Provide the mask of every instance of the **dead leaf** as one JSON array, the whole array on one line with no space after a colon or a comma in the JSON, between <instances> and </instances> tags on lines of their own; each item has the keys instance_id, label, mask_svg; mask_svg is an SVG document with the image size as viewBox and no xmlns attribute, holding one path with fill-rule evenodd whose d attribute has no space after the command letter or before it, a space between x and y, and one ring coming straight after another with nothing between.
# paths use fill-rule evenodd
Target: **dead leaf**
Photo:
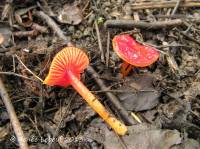
<instances>
[{"instance_id":1,"label":"dead leaf","mask_svg":"<svg viewBox=\"0 0 200 149\"><path fill-rule=\"evenodd\" d=\"M84 133L83 136L86 139L91 141L89 142L95 141L101 144L103 144L105 140L105 129L108 129L106 124L104 123L102 119L98 118L97 118L93 120L92 121Z\"/></svg>"},{"instance_id":2,"label":"dead leaf","mask_svg":"<svg viewBox=\"0 0 200 149\"><path fill-rule=\"evenodd\" d=\"M153 76L149 75L144 75L142 76L136 76L133 78L126 78L125 82L128 82L120 89L125 90L131 90L135 89L136 90L135 94L134 92L126 92L119 94L119 98L126 109L132 111L139 111L148 110L154 108L159 102L160 92L156 90L153 86L153 82L154 80Z\"/></svg>"},{"instance_id":3,"label":"dead leaf","mask_svg":"<svg viewBox=\"0 0 200 149\"><path fill-rule=\"evenodd\" d=\"M10 45L11 41L11 37L12 33L8 25L3 23L0 23L0 45L4 45L2 46L7 47Z\"/></svg>"},{"instance_id":4,"label":"dead leaf","mask_svg":"<svg viewBox=\"0 0 200 149\"><path fill-rule=\"evenodd\" d=\"M72 112L73 111L69 110L69 107L67 106L65 107L60 107L58 111L55 113L53 121L57 124L61 124L59 123L63 124L59 127L64 128L66 123L74 119L75 117L74 113L73 115Z\"/></svg>"},{"instance_id":5,"label":"dead leaf","mask_svg":"<svg viewBox=\"0 0 200 149\"><path fill-rule=\"evenodd\" d=\"M92 108L87 105L83 105L85 106L81 106L75 113L76 120L80 122L83 122L89 119L96 114Z\"/></svg>"},{"instance_id":6,"label":"dead leaf","mask_svg":"<svg viewBox=\"0 0 200 149\"><path fill-rule=\"evenodd\" d=\"M199 141L198 143L196 140L191 139L187 139L186 141L179 145L177 145L171 148L172 149L199 149L200 147Z\"/></svg>"},{"instance_id":7,"label":"dead leaf","mask_svg":"<svg viewBox=\"0 0 200 149\"><path fill-rule=\"evenodd\" d=\"M69 24L76 25L80 23L82 21L83 17L81 10L75 5L73 4L74 5L65 4L63 8L59 14L58 19L59 22Z\"/></svg>"},{"instance_id":8,"label":"dead leaf","mask_svg":"<svg viewBox=\"0 0 200 149\"><path fill-rule=\"evenodd\" d=\"M122 137L123 141L127 147L129 149L168 149L173 146L181 143L181 139L180 134L177 130L170 130L152 129L146 129L134 132L136 130L137 130L138 126L137 125L135 129L135 126L131 126L130 129L134 130L128 135ZM112 148L123 149L122 145L119 142L118 137L111 131L107 130L106 133L105 140L104 144L106 149ZM141 127L145 127L143 126L141 125Z\"/></svg>"},{"instance_id":9,"label":"dead leaf","mask_svg":"<svg viewBox=\"0 0 200 149\"><path fill-rule=\"evenodd\" d=\"M107 149L124 149L123 145L124 146L125 146L129 149L168 149L173 146L181 143L182 140L180 134L177 130L173 130L165 129L163 130L153 125L148 124L144 123L136 125L131 126L127 129L129 129L129 134L121 137L121 141L120 139L112 130L108 128L106 124L101 121L100 119L95 119L97 120L93 120L88 128L85 132L83 136L85 139L89 140L93 140L101 144L104 144L104 148Z\"/></svg>"}]
</instances>

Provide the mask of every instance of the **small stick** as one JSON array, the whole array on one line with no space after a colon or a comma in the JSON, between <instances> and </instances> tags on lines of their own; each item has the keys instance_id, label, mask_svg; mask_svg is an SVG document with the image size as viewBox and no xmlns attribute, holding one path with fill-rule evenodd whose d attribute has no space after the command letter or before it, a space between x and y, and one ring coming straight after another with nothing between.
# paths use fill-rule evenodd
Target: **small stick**
<instances>
[{"instance_id":1,"label":"small stick","mask_svg":"<svg viewBox=\"0 0 200 149\"><path fill-rule=\"evenodd\" d=\"M107 38L107 42L106 55L106 67L110 66L109 65L109 61L110 49L110 31L108 30Z\"/></svg>"},{"instance_id":2,"label":"small stick","mask_svg":"<svg viewBox=\"0 0 200 149\"><path fill-rule=\"evenodd\" d=\"M48 4L46 0L40 0L41 2L44 6L41 6L41 5L38 1L37 4L41 9L42 10L47 13L47 14L51 16L55 16L54 12L52 11Z\"/></svg>"},{"instance_id":3,"label":"small stick","mask_svg":"<svg viewBox=\"0 0 200 149\"><path fill-rule=\"evenodd\" d=\"M183 31L179 31L181 30L176 29L177 31L188 39L194 42L199 45L200 45L200 41L199 41L192 37L188 35L186 35L188 34Z\"/></svg>"},{"instance_id":4,"label":"small stick","mask_svg":"<svg viewBox=\"0 0 200 149\"><path fill-rule=\"evenodd\" d=\"M178 2L174 1L166 1L162 2L158 1L160 2L148 2L138 3L132 4L132 10L150 9L161 8L173 8L176 4ZM179 5L179 7L200 7L200 2L193 0L185 0L184 2Z\"/></svg>"},{"instance_id":5,"label":"small stick","mask_svg":"<svg viewBox=\"0 0 200 149\"><path fill-rule=\"evenodd\" d=\"M95 22L94 25L95 23L95 28L98 41L99 49L101 53L101 61L104 62L105 62L104 54L104 50L103 49L100 35L99 28L96 20Z\"/></svg>"},{"instance_id":6,"label":"small stick","mask_svg":"<svg viewBox=\"0 0 200 149\"><path fill-rule=\"evenodd\" d=\"M135 94L135 91L127 90L116 90L106 89L108 90L104 90L90 91L93 93L100 93L111 92L114 93L112 92L117 93L133 93L134 92Z\"/></svg>"},{"instance_id":7,"label":"small stick","mask_svg":"<svg viewBox=\"0 0 200 149\"><path fill-rule=\"evenodd\" d=\"M142 123L142 121L140 119L135 113L131 112L131 115L137 122Z\"/></svg>"},{"instance_id":8,"label":"small stick","mask_svg":"<svg viewBox=\"0 0 200 149\"><path fill-rule=\"evenodd\" d=\"M89 0L85 3L87 4L83 7L82 12L84 12L89 5L90 4L90 0Z\"/></svg>"},{"instance_id":9,"label":"small stick","mask_svg":"<svg viewBox=\"0 0 200 149\"><path fill-rule=\"evenodd\" d=\"M33 22L31 28L34 30L36 30L40 32L41 33L48 33L48 29L45 27Z\"/></svg>"},{"instance_id":10,"label":"small stick","mask_svg":"<svg viewBox=\"0 0 200 149\"><path fill-rule=\"evenodd\" d=\"M107 92L105 93L108 98L110 101L115 107L120 114L127 125L131 125L135 124L135 123L132 118L130 118L128 113L125 109L121 104L115 95L110 92ZM88 66L87 70L86 68L87 73L89 73L93 78L99 86L101 89L101 90L105 91L103 90L107 90L107 88L104 83L103 80L101 80L97 72L90 66Z\"/></svg>"},{"instance_id":11,"label":"small stick","mask_svg":"<svg viewBox=\"0 0 200 149\"><path fill-rule=\"evenodd\" d=\"M18 60L29 73L30 73L36 78L40 81L42 82L44 81L35 74L23 63L19 57L20 56L15 55Z\"/></svg>"},{"instance_id":12,"label":"small stick","mask_svg":"<svg viewBox=\"0 0 200 149\"><path fill-rule=\"evenodd\" d=\"M38 35L38 31L36 30L32 30L30 31L17 31L13 33L14 36L21 37L27 37L28 36L33 37Z\"/></svg>"},{"instance_id":13,"label":"small stick","mask_svg":"<svg viewBox=\"0 0 200 149\"><path fill-rule=\"evenodd\" d=\"M179 7L182 0L177 0L176 4L171 14L173 16L176 12L178 8Z\"/></svg>"},{"instance_id":14,"label":"small stick","mask_svg":"<svg viewBox=\"0 0 200 149\"><path fill-rule=\"evenodd\" d=\"M34 81L36 81L23 75L18 74L13 72L0 72L0 76L1 74L4 75L12 75L23 78L29 80Z\"/></svg>"},{"instance_id":15,"label":"small stick","mask_svg":"<svg viewBox=\"0 0 200 149\"><path fill-rule=\"evenodd\" d=\"M151 29L158 29L172 27L179 26L183 24L183 21L180 19L174 19L176 20L164 21L148 22L141 21L125 20L107 20L104 25L105 25L106 28L121 28L130 29L135 28L148 29L146 30Z\"/></svg>"},{"instance_id":16,"label":"small stick","mask_svg":"<svg viewBox=\"0 0 200 149\"><path fill-rule=\"evenodd\" d=\"M63 32L58 26L53 19L46 14L42 11L35 11L34 10L33 15L35 15L40 18L40 19L45 20L45 21L48 25L57 35L59 37L63 40L67 42L68 43L70 42L70 38L65 36Z\"/></svg>"},{"instance_id":17,"label":"small stick","mask_svg":"<svg viewBox=\"0 0 200 149\"><path fill-rule=\"evenodd\" d=\"M16 114L13 106L7 92L5 87L0 77L0 91L1 97L3 101L9 115L11 123L12 123L13 129L15 133L21 149L27 149L29 148L27 142L26 143L26 138L24 134L19 121Z\"/></svg>"}]
</instances>

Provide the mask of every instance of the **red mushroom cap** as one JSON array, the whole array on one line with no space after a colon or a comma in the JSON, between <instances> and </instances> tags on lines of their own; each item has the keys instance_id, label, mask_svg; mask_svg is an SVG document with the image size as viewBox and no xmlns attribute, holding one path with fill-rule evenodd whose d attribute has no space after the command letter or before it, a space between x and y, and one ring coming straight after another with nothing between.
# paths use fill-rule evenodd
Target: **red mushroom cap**
<instances>
[{"instance_id":1,"label":"red mushroom cap","mask_svg":"<svg viewBox=\"0 0 200 149\"><path fill-rule=\"evenodd\" d=\"M56 54L51 64L48 76L45 78L44 83L50 86L54 86L55 85L65 87L66 87L71 84L70 83L67 73L69 70L78 78L80 79L80 73L82 73L87 66L88 66L89 62L88 56L81 50L77 48L73 47L66 47Z\"/></svg>"},{"instance_id":2,"label":"red mushroom cap","mask_svg":"<svg viewBox=\"0 0 200 149\"><path fill-rule=\"evenodd\" d=\"M150 65L156 61L159 57L159 52L155 48L150 46L142 45L134 40L130 35L126 34L124 35L119 35L115 36L112 43L113 43L113 48L114 50L120 58L121 58L126 62L134 66L139 67L145 67Z\"/></svg>"}]
</instances>

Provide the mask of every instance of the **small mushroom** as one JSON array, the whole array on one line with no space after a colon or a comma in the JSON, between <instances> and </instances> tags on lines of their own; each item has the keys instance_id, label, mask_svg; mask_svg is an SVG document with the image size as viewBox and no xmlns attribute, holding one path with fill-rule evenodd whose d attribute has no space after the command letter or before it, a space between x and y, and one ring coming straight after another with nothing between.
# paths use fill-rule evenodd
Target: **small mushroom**
<instances>
[{"instance_id":1,"label":"small mushroom","mask_svg":"<svg viewBox=\"0 0 200 149\"><path fill-rule=\"evenodd\" d=\"M140 67L145 67L150 65L154 63L159 57L159 52L153 47L145 45L142 45L134 40L130 35L126 34L122 35L118 35L114 37L112 42L114 51L116 52L118 56L124 60L124 62L122 65L122 74L123 76L127 76L130 71L133 67L133 66Z\"/></svg>"},{"instance_id":2,"label":"small mushroom","mask_svg":"<svg viewBox=\"0 0 200 149\"><path fill-rule=\"evenodd\" d=\"M73 47L67 47L63 49L54 57L54 58L50 67L50 70L48 75L44 81L44 84L51 86L58 85L56 86L66 87L70 85L85 99L92 108L95 111L104 119L117 134L121 135L125 135L127 132L127 127L122 123L110 114L100 102L96 96L91 93L88 89L80 80L80 75L88 65L89 64L89 60L86 54L81 50L77 48Z\"/></svg>"}]
</instances>

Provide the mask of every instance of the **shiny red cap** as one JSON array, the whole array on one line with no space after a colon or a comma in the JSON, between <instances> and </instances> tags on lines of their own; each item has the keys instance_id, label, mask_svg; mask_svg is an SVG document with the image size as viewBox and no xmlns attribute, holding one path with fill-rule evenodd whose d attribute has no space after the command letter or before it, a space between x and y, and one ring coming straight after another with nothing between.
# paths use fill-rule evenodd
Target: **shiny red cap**
<instances>
[{"instance_id":1,"label":"shiny red cap","mask_svg":"<svg viewBox=\"0 0 200 149\"><path fill-rule=\"evenodd\" d=\"M118 56L124 60L126 62L134 66L139 67L145 67L150 65L156 61L159 57L159 52L155 48L150 46L142 45L134 40L130 35L126 34L122 35L119 35L115 36L112 42L114 51L116 52Z\"/></svg>"}]
</instances>

